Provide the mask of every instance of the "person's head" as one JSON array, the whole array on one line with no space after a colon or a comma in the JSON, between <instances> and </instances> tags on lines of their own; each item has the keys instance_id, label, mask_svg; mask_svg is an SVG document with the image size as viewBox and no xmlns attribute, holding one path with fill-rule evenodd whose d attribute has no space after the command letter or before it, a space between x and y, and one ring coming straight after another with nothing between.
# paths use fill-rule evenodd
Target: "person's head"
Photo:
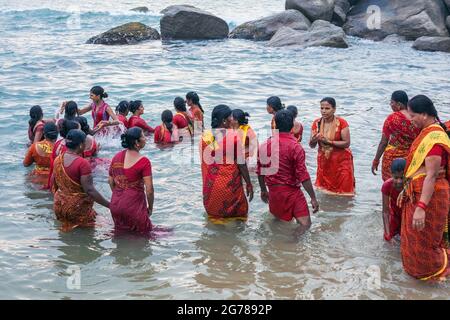
<instances>
[{"instance_id":1,"label":"person's head","mask_svg":"<svg viewBox=\"0 0 450 320\"><path fill-rule=\"evenodd\" d=\"M145 137L142 129L138 127L133 127L128 129L125 133L121 135L121 143L122 147L131 150L139 151L140 150L144 147L146 143L146 139Z\"/></svg>"},{"instance_id":2,"label":"person's head","mask_svg":"<svg viewBox=\"0 0 450 320\"><path fill-rule=\"evenodd\" d=\"M44 130L43 128L44 134L43 132L45 139L46 139L50 141L54 141L57 139L58 135L58 130L56 124L53 122L47 122L44 126Z\"/></svg>"},{"instance_id":3,"label":"person's head","mask_svg":"<svg viewBox=\"0 0 450 320\"><path fill-rule=\"evenodd\" d=\"M30 118L29 122L29 126L33 129L37 122L43 119L43 113L42 108L38 105L34 105L36 106L31 107L29 112Z\"/></svg>"},{"instance_id":4,"label":"person's head","mask_svg":"<svg viewBox=\"0 0 450 320\"><path fill-rule=\"evenodd\" d=\"M232 112L232 118L231 127L235 129L237 129L242 125L247 125L249 121L248 118L251 116L247 113L240 109L234 109Z\"/></svg>"},{"instance_id":5,"label":"person's head","mask_svg":"<svg viewBox=\"0 0 450 320\"><path fill-rule=\"evenodd\" d=\"M61 127L60 132L61 137L66 138L69 131L74 129L78 129L80 128L80 124L76 121L70 120L63 120Z\"/></svg>"},{"instance_id":6,"label":"person's head","mask_svg":"<svg viewBox=\"0 0 450 320\"><path fill-rule=\"evenodd\" d=\"M127 116L129 112L129 102L127 101L122 101L117 105L116 109L116 113L118 113L122 115Z\"/></svg>"},{"instance_id":7,"label":"person's head","mask_svg":"<svg viewBox=\"0 0 450 320\"><path fill-rule=\"evenodd\" d=\"M406 165L406 160L402 158L395 158L391 165L391 172L393 180L394 187L398 190L402 189L403 187L404 177L404 173Z\"/></svg>"},{"instance_id":8,"label":"person's head","mask_svg":"<svg viewBox=\"0 0 450 320\"><path fill-rule=\"evenodd\" d=\"M336 109L336 102L334 98L330 97L325 97L320 101L321 113L322 117L326 119L332 118L334 116Z\"/></svg>"},{"instance_id":9,"label":"person's head","mask_svg":"<svg viewBox=\"0 0 450 320\"><path fill-rule=\"evenodd\" d=\"M294 118L291 111L285 110L279 110L275 115L275 119L276 129L283 133L289 132L292 131Z\"/></svg>"},{"instance_id":10,"label":"person's head","mask_svg":"<svg viewBox=\"0 0 450 320\"><path fill-rule=\"evenodd\" d=\"M225 105L218 105L213 109L212 114L211 126L213 129L222 128L231 128L232 112L231 108L229 106Z\"/></svg>"},{"instance_id":11,"label":"person's head","mask_svg":"<svg viewBox=\"0 0 450 320\"><path fill-rule=\"evenodd\" d=\"M173 124L172 123L173 119L173 115L172 111L168 110L164 110L161 115L161 119L164 124L168 130L172 133Z\"/></svg>"},{"instance_id":12,"label":"person's head","mask_svg":"<svg viewBox=\"0 0 450 320\"><path fill-rule=\"evenodd\" d=\"M196 106L198 106L203 114L204 112L204 111L200 103L200 101L199 97L197 93L191 91L186 94L186 103L187 103L189 107Z\"/></svg>"},{"instance_id":13,"label":"person's head","mask_svg":"<svg viewBox=\"0 0 450 320\"><path fill-rule=\"evenodd\" d=\"M135 101L130 101L129 105L129 109L132 114L135 115L140 115L144 113L144 108L143 104L141 100L133 100Z\"/></svg>"},{"instance_id":14,"label":"person's head","mask_svg":"<svg viewBox=\"0 0 450 320\"><path fill-rule=\"evenodd\" d=\"M280 98L276 96L271 96L266 100L267 105L266 109L269 114L275 114L276 112L281 110L284 109L284 105L282 103Z\"/></svg>"},{"instance_id":15,"label":"person's head","mask_svg":"<svg viewBox=\"0 0 450 320\"><path fill-rule=\"evenodd\" d=\"M80 127L80 128L86 135L90 134L90 128L88 122L86 118L82 116L78 116L80 117L75 118L75 121L79 123Z\"/></svg>"},{"instance_id":16,"label":"person's head","mask_svg":"<svg viewBox=\"0 0 450 320\"><path fill-rule=\"evenodd\" d=\"M298 115L298 111L297 107L293 105L289 105L286 109L292 113L294 120Z\"/></svg>"},{"instance_id":17,"label":"person's head","mask_svg":"<svg viewBox=\"0 0 450 320\"><path fill-rule=\"evenodd\" d=\"M408 104L408 96L405 91L399 90L394 92L393 92L391 96L390 106L394 112L406 109Z\"/></svg>"},{"instance_id":18,"label":"person's head","mask_svg":"<svg viewBox=\"0 0 450 320\"><path fill-rule=\"evenodd\" d=\"M73 129L68 132L68 133L66 137L66 141L65 143L67 148L74 152L78 154L82 154L85 149L86 134L82 131L79 129Z\"/></svg>"},{"instance_id":19,"label":"person's head","mask_svg":"<svg viewBox=\"0 0 450 320\"><path fill-rule=\"evenodd\" d=\"M426 126L433 122L437 120L444 129L445 131L446 129L445 125L441 122L439 118L438 113L431 99L424 95L417 95L411 99L408 103L408 113L410 114L412 122L419 128L422 129Z\"/></svg>"},{"instance_id":20,"label":"person's head","mask_svg":"<svg viewBox=\"0 0 450 320\"><path fill-rule=\"evenodd\" d=\"M176 111L181 112L185 112L187 111L186 107L186 103L184 99L180 97L176 97L173 102L174 107Z\"/></svg>"},{"instance_id":21,"label":"person's head","mask_svg":"<svg viewBox=\"0 0 450 320\"><path fill-rule=\"evenodd\" d=\"M101 86L95 86L91 88L90 93L90 99L94 102L98 102L102 100L103 99L108 97L108 95L105 91Z\"/></svg>"},{"instance_id":22,"label":"person's head","mask_svg":"<svg viewBox=\"0 0 450 320\"><path fill-rule=\"evenodd\" d=\"M74 101L68 101L65 106L65 113L64 118L69 120L73 119L78 115L78 111L79 111L77 103Z\"/></svg>"}]
</instances>

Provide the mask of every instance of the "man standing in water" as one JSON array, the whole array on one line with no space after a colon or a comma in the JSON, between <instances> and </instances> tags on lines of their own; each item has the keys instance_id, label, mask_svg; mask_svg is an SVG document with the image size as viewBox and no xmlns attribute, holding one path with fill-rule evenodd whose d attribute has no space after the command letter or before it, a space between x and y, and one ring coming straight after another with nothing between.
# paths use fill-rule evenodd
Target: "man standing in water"
<instances>
[{"instance_id":1,"label":"man standing in water","mask_svg":"<svg viewBox=\"0 0 450 320\"><path fill-rule=\"evenodd\" d=\"M310 197L314 214L319 210L319 206L305 162L305 152L294 136L290 133L293 126L293 116L291 112L287 110L281 110L276 113L275 118L276 129L280 131L271 137L259 148L259 153L257 170L258 178L261 189L261 198L264 202L269 204L269 210L275 217L284 221L291 221L294 217L299 225L299 234L303 233L311 227L311 221L308 206L304 195L300 188L301 184ZM278 168L273 168L278 164Z\"/></svg>"}]
</instances>

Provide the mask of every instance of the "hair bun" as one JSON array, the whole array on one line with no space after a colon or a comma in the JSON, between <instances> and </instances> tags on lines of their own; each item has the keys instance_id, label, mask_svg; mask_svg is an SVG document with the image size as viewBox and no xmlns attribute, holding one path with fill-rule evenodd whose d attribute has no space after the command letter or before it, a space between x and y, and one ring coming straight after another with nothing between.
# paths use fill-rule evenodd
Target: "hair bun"
<instances>
[{"instance_id":1,"label":"hair bun","mask_svg":"<svg viewBox=\"0 0 450 320\"><path fill-rule=\"evenodd\" d=\"M126 134L122 134L121 137L121 144L123 148L127 148L129 147Z\"/></svg>"},{"instance_id":2,"label":"hair bun","mask_svg":"<svg viewBox=\"0 0 450 320\"><path fill-rule=\"evenodd\" d=\"M103 98L108 98L108 95L105 91L102 95Z\"/></svg>"}]
</instances>

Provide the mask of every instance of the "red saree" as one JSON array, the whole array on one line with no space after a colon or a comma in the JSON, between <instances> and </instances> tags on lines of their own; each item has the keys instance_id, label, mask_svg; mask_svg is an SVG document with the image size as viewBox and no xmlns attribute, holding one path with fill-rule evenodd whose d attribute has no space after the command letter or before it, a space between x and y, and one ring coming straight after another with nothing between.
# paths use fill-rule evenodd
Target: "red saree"
<instances>
[{"instance_id":1,"label":"red saree","mask_svg":"<svg viewBox=\"0 0 450 320\"><path fill-rule=\"evenodd\" d=\"M328 193L332 194L352 196L355 190L355 183L353 161L353 156L351 150L348 148L345 149L328 146L319 143L319 148L317 160L317 175L315 185L317 188ZM335 141L341 141L341 132L343 129L348 127L348 124L343 118L335 117L333 126L328 134L323 132L324 128L323 121L322 119L318 119L313 122L312 128L313 134L320 132L330 140Z\"/></svg>"},{"instance_id":2,"label":"red saree","mask_svg":"<svg viewBox=\"0 0 450 320\"><path fill-rule=\"evenodd\" d=\"M382 162L382 179L385 181L391 178L391 170L390 168L393 160L397 158L406 158L408 155L409 149L414 140L418 135L420 131L402 112L395 112L388 116L384 123L383 130L383 135L388 139L389 143L384 152Z\"/></svg>"},{"instance_id":3,"label":"red saree","mask_svg":"<svg viewBox=\"0 0 450 320\"><path fill-rule=\"evenodd\" d=\"M96 213L93 209L94 200L85 193L81 185L73 180L66 172L64 166L64 153L63 153L54 160L54 172L55 184L53 185L54 193L54 210L58 220L73 227L76 226L92 226L95 221Z\"/></svg>"},{"instance_id":4,"label":"red saree","mask_svg":"<svg viewBox=\"0 0 450 320\"><path fill-rule=\"evenodd\" d=\"M246 220L248 213L248 203L244 191L242 183L242 178L237 164L238 140L236 135L229 130L223 138L216 140L211 131L205 131L200 142L201 158L202 163L203 195L203 200L204 206L209 218L214 222L219 222L231 219Z\"/></svg>"},{"instance_id":5,"label":"red saree","mask_svg":"<svg viewBox=\"0 0 450 320\"><path fill-rule=\"evenodd\" d=\"M448 244L449 202L450 197L448 176L445 170L441 171L435 183L434 192L426 210L425 229L418 231L413 229L413 216L422 192L425 174L417 174L418 170L422 167L427 154L435 144L441 145L450 155L450 142L447 135L440 126L432 125L422 130L422 131L413 143L407 160L406 173L407 182L405 188L406 195L402 213L401 240L401 250L403 265L406 272L412 276L421 280L438 279L446 276L450 272L448 260L449 251Z\"/></svg>"},{"instance_id":6,"label":"red saree","mask_svg":"<svg viewBox=\"0 0 450 320\"><path fill-rule=\"evenodd\" d=\"M149 216L143 179L139 176L137 180L132 180L126 175L125 170L132 170L136 171L143 162L149 159L141 158L132 168L124 169L124 163L126 150L120 152L113 158L110 169L110 175L114 180L114 186L110 206L110 210L117 230L132 231L142 233L151 232L152 226ZM150 174L151 176L151 167Z\"/></svg>"}]
</instances>

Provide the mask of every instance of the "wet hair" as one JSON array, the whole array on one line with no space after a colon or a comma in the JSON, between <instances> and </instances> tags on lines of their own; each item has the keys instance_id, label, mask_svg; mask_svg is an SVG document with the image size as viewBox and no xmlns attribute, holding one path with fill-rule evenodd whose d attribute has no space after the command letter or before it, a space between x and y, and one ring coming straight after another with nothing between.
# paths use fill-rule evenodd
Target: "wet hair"
<instances>
[{"instance_id":1,"label":"wet hair","mask_svg":"<svg viewBox=\"0 0 450 320\"><path fill-rule=\"evenodd\" d=\"M218 105L213 109L212 114L211 127L214 129L219 127L223 120L229 117L232 113L232 111L230 107L226 105Z\"/></svg>"},{"instance_id":2,"label":"wet hair","mask_svg":"<svg viewBox=\"0 0 450 320\"><path fill-rule=\"evenodd\" d=\"M137 141L141 138L143 132L141 128L137 127L133 127L128 129L125 133L121 135L121 144L123 148L126 148L130 150L135 150L135 145Z\"/></svg>"},{"instance_id":3,"label":"wet hair","mask_svg":"<svg viewBox=\"0 0 450 320\"><path fill-rule=\"evenodd\" d=\"M44 133L44 137L52 141L57 139L58 135L58 130L56 124L53 122L47 122L44 126L44 130L43 128Z\"/></svg>"},{"instance_id":4,"label":"wet hair","mask_svg":"<svg viewBox=\"0 0 450 320\"><path fill-rule=\"evenodd\" d=\"M86 138L86 134L82 131L78 129L73 129L68 132L66 139L66 147L70 149L75 149L85 142Z\"/></svg>"},{"instance_id":5,"label":"wet hair","mask_svg":"<svg viewBox=\"0 0 450 320\"><path fill-rule=\"evenodd\" d=\"M129 102L124 100L119 103L116 108L116 112L123 114L127 113L128 110L129 112L130 106Z\"/></svg>"},{"instance_id":6,"label":"wet hair","mask_svg":"<svg viewBox=\"0 0 450 320\"><path fill-rule=\"evenodd\" d=\"M132 111L133 115L142 105L142 101L140 100L136 100L134 101L130 101L129 104L129 109L131 113Z\"/></svg>"},{"instance_id":7,"label":"wet hair","mask_svg":"<svg viewBox=\"0 0 450 320\"><path fill-rule=\"evenodd\" d=\"M200 103L200 100L198 94L195 92L188 92L186 95L186 99L191 101L200 108L201 112L204 113L204 111Z\"/></svg>"},{"instance_id":8,"label":"wet hair","mask_svg":"<svg viewBox=\"0 0 450 320\"><path fill-rule=\"evenodd\" d=\"M103 99L108 97L108 95L105 91L101 86L95 86L91 88L90 92L94 94L95 95L99 96Z\"/></svg>"},{"instance_id":9,"label":"wet hair","mask_svg":"<svg viewBox=\"0 0 450 320\"><path fill-rule=\"evenodd\" d=\"M43 112L41 107L38 105L34 105L36 106L31 107L29 113L30 116L29 125L32 131L38 121L42 120L43 116Z\"/></svg>"},{"instance_id":10,"label":"wet hair","mask_svg":"<svg viewBox=\"0 0 450 320\"><path fill-rule=\"evenodd\" d=\"M330 104L335 110L336 106L336 100L334 98L330 97L326 97L324 98L319 102L321 103L326 102Z\"/></svg>"},{"instance_id":11,"label":"wet hair","mask_svg":"<svg viewBox=\"0 0 450 320\"><path fill-rule=\"evenodd\" d=\"M408 104L408 96L406 92L401 90L399 90L394 92L393 92L391 96L391 100L395 101L395 102L403 104L406 108Z\"/></svg>"},{"instance_id":12,"label":"wet hair","mask_svg":"<svg viewBox=\"0 0 450 320\"><path fill-rule=\"evenodd\" d=\"M394 159L391 165L391 173L397 173L401 172L403 173L405 169L406 165L406 160L403 158L397 158L395 159Z\"/></svg>"},{"instance_id":13,"label":"wet hair","mask_svg":"<svg viewBox=\"0 0 450 320\"><path fill-rule=\"evenodd\" d=\"M298 111L297 107L293 105L289 105L286 109L291 112L294 118L296 118L298 115Z\"/></svg>"},{"instance_id":14,"label":"wet hair","mask_svg":"<svg viewBox=\"0 0 450 320\"><path fill-rule=\"evenodd\" d=\"M74 101L68 101L65 106L65 112L64 119L71 120L75 118L78 114L78 106L76 102Z\"/></svg>"},{"instance_id":15,"label":"wet hair","mask_svg":"<svg viewBox=\"0 0 450 320\"><path fill-rule=\"evenodd\" d=\"M176 97L173 102L174 106L177 111L185 112L187 111L186 106L185 100L184 99L180 97Z\"/></svg>"},{"instance_id":16,"label":"wet hair","mask_svg":"<svg viewBox=\"0 0 450 320\"><path fill-rule=\"evenodd\" d=\"M173 129L173 125L172 123L173 119L173 115L171 111L169 110L164 110L161 115L161 119L164 124L171 134L172 134Z\"/></svg>"},{"instance_id":17,"label":"wet hair","mask_svg":"<svg viewBox=\"0 0 450 320\"><path fill-rule=\"evenodd\" d=\"M281 99L277 96L272 96L268 98L266 102L268 106L272 107L272 109L276 112L281 110L284 109L284 105L282 104Z\"/></svg>"},{"instance_id":18,"label":"wet hair","mask_svg":"<svg viewBox=\"0 0 450 320\"><path fill-rule=\"evenodd\" d=\"M244 110L239 109L235 109L232 111L232 115L234 119L236 119L240 126L241 125L247 125L249 121L248 118L249 117L250 117L249 113L242 111Z\"/></svg>"},{"instance_id":19,"label":"wet hair","mask_svg":"<svg viewBox=\"0 0 450 320\"><path fill-rule=\"evenodd\" d=\"M76 117L75 120L77 122L80 124L80 128L86 135L90 134L90 130L91 132L87 119L83 116L78 116L80 117Z\"/></svg>"},{"instance_id":20,"label":"wet hair","mask_svg":"<svg viewBox=\"0 0 450 320\"><path fill-rule=\"evenodd\" d=\"M276 128L281 132L289 132L292 130L293 126L293 122L294 118L292 112L291 112L287 110L280 110L275 114L275 118Z\"/></svg>"},{"instance_id":21,"label":"wet hair","mask_svg":"<svg viewBox=\"0 0 450 320\"><path fill-rule=\"evenodd\" d=\"M427 114L427 115L435 117L436 119L444 130L449 136L450 138L450 131L448 131L446 126L445 125L439 118L438 113L431 99L424 95L418 95L414 97L408 102L408 106L414 113L423 114Z\"/></svg>"},{"instance_id":22,"label":"wet hair","mask_svg":"<svg viewBox=\"0 0 450 320\"><path fill-rule=\"evenodd\" d=\"M66 138L67 138L67 135L70 130L77 129L79 128L79 123L75 121L69 120L63 120L61 127L60 132L61 137Z\"/></svg>"}]
</instances>

